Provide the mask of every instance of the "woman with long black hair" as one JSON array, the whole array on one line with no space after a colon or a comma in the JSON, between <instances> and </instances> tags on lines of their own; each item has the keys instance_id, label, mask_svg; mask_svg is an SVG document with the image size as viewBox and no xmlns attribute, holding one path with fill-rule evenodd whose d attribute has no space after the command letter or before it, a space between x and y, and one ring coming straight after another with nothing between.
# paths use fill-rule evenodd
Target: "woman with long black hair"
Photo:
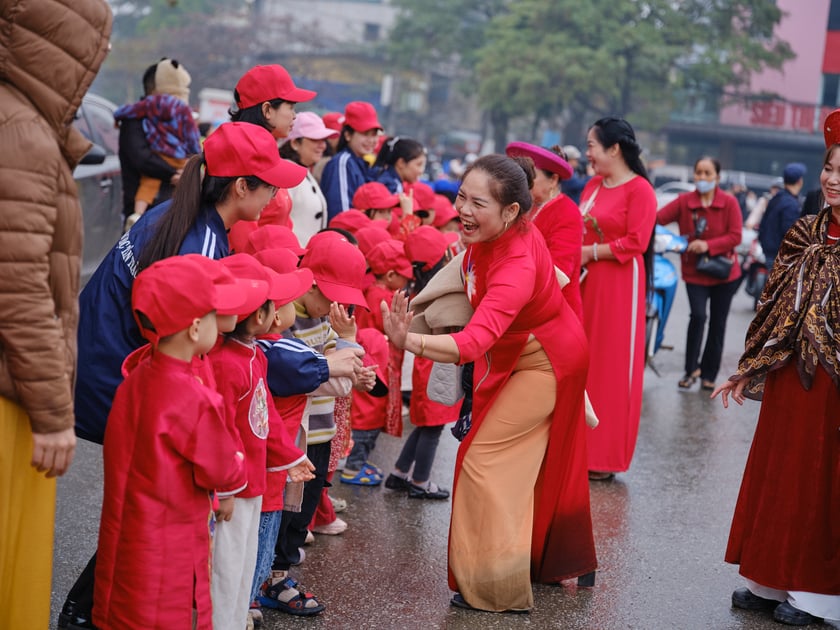
<instances>
[{"instance_id":1,"label":"woman with long black hair","mask_svg":"<svg viewBox=\"0 0 840 630\"><path fill-rule=\"evenodd\" d=\"M581 211L584 217L584 232L581 263L588 271L581 290L583 309L583 323L590 345L590 367L586 389L601 423L587 438L590 479L608 479L629 468L635 446L641 411L645 348L645 318L646 290L652 275L652 241L657 205L655 194L640 157L641 151L629 122L616 118L602 118L593 124L587 135L587 158L597 174L587 183L581 197Z\"/></svg>"}]
</instances>

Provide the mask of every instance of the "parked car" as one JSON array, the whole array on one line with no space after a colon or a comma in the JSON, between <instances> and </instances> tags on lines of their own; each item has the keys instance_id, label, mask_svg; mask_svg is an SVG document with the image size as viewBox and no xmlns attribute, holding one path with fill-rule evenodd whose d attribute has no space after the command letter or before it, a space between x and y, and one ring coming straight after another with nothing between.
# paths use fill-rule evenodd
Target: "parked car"
<instances>
[{"instance_id":1,"label":"parked car","mask_svg":"<svg viewBox=\"0 0 840 630\"><path fill-rule=\"evenodd\" d=\"M93 147L84 157L74 172L83 213L84 241L83 257L81 270L82 284L86 283L106 254L120 238L123 226L122 201L122 181L118 150L119 131L115 126L113 115L116 106L109 101L93 94L89 94L84 97L82 104L77 113L74 125L88 139L94 143Z\"/></svg>"},{"instance_id":2,"label":"parked car","mask_svg":"<svg viewBox=\"0 0 840 630\"><path fill-rule=\"evenodd\" d=\"M657 208L660 209L669 203L681 194L685 192L690 192L696 189L694 182L674 181L670 181L659 186L655 190L657 201Z\"/></svg>"}]
</instances>

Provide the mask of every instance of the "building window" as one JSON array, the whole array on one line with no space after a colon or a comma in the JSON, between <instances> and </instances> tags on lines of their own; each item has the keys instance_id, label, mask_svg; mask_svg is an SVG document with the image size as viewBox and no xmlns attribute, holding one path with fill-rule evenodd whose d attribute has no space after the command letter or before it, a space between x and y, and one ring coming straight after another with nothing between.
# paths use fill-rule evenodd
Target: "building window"
<instances>
[{"instance_id":1,"label":"building window","mask_svg":"<svg viewBox=\"0 0 840 630\"><path fill-rule=\"evenodd\" d=\"M823 74L823 80L821 105L827 107L834 107L840 104L840 74Z\"/></svg>"},{"instance_id":2,"label":"building window","mask_svg":"<svg viewBox=\"0 0 840 630\"><path fill-rule=\"evenodd\" d=\"M373 41L378 41L380 37L380 25L373 23L364 23L364 41L372 42Z\"/></svg>"}]
</instances>

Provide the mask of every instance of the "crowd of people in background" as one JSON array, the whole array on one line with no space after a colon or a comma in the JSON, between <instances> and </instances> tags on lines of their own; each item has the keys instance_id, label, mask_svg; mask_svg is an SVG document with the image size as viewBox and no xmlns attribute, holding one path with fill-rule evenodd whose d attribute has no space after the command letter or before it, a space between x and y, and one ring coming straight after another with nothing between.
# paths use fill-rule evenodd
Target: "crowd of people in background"
<instances>
[{"instance_id":1,"label":"crowd of people in background","mask_svg":"<svg viewBox=\"0 0 840 630\"><path fill-rule=\"evenodd\" d=\"M254 628L267 608L300 617L324 612L330 593L312 593L293 576L314 536L338 536L354 524L339 517L347 502L330 495L331 482L377 487L422 501L452 501L447 568L453 607L522 614L534 608L532 582L595 586L596 553L588 483L607 483L631 467L642 411L647 301L653 283L653 227L674 224L689 243L681 265L690 309L680 390L699 386L723 401L764 398L725 554L748 581L731 596L735 608L768 610L781 623L840 622L839 505L840 301L840 110L829 117L816 211L801 218L805 165L789 163L771 194L748 207L720 187L721 163L712 155L699 156L692 170L696 189L659 208L633 127L621 117L602 117L588 126L585 150L515 141L496 154L465 156L454 178L427 180L428 153L422 142L385 128L373 103L353 100L340 112L299 111L317 97L277 64L250 67L234 86L230 119L202 139L189 107L190 73L169 57L150 65L142 76L143 99L118 109L126 230L78 296L79 212L69 170L88 147L66 126L105 55L112 16L100 0L79 0L72 27L31 28L48 22L38 8L3 13L4 22L34 41L75 58L73 79L42 93L44 60L33 65L15 39L0 38L17 71L0 66L0 133L7 158L0 173L23 173L21 192L41 221L26 222L5 196L0 202L3 231L27 234L2 255L16 270L2 275L0 309L0 428L14 460L0 468L5 493L0 512L15 515L0 532L0 556L12 558L0 584L0 626L47 625L54 481L71 464L76 436L103 445L104 491L98 547L62 604L58 628ZM770 272L736 373L717 385L729 308L743 278L737 249L744 224L756 230ZM452 489L436 484L435 456L445 426L452 423L459 445ZM406 422L412 426L395 463L382 462L375 447L382 432L401 439ZM93 43L81 58L70 42L80 28ZM47 159L56 178L41 177Z\"/></svg>"}]
</instances>

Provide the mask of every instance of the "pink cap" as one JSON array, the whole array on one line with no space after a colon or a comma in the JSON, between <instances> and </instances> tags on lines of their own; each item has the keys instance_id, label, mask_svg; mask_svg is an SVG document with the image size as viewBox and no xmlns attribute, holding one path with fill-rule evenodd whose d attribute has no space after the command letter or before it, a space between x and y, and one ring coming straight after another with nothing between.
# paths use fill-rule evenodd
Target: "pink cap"
<instances>
[{"instance_id":1,"label":"pink cap","mask_svg":"<svg viewBox=\"0 0 840 630\"><path fill-rule=\"evenodd\" d=\"M363 285L367 265L364 257L359 249L336 233L337 237L324 237L311 239L306 253L300 263L301 268L311 269L315 280L315 284L328 299L343 305L354 304L367 308L367 304L361 289Z\"/></svg>"},{"instance_id":2,"label":"pink cap","mask_svg":"<svg viewBox=\"0 0 840 630\"><path fill-rule=\"evenodd\" d=\"M374 129L383 129L378 119L377 113L374 107L371 103L363 101L354 101L347 104L345 108L345 124L354 130L360 132L365 132Z\"/></svg>"},{"instance_id":3,"label":"pink cap","mask_svg":"<svg viewBox=\"0 0 840 630\"><path fill-rule=\"evenodd\" d=\"M318 94L313 91L296 87L287 70L280 65L258 65L247 71L240 79L235 88L239 98L236 105L243 109L276 99L281 99L296 103L312 100Z\"/></svg>"},{"instance_id":4,"label":"pink cap","mask_svg":"<svg viewBox=\"0 0 840 630\"><path fill-rule=\"evenodd\" d=\"M300 112L295 117L292 129L288 136L289 140L304 138L315 140L321 140L332 137L338 137L339 131L326 127L320 116L312 112Z\"/></svg>"},{"instance_id":5,"label":"pink cap","mask_svg":"<svg viewBox=\"0 0 840 630\"><path fill-rule=\"evenodd\" d=\"M519 156L528 157L532 159L536 167L558 175L561 180L569 179L573 174L573 170L566 160L552 151L539 146L524 142L517 141L508 144L505 151L509 157L517 157Z\"/></svg>"},{"instance_id":6,"label":"pink cap","mask_svg":"<svg viewBox=\"0 0 840 630\"><path fill-rule=\"evenodd\" d=\"M389 271L394 271L406 278L411 279L414 277L413 267L406 254L404 243L395 239L391 239L382 242L372 248L366 257L371 270L375 274L380 275L385 274Z\"/></svg>"}]
</instances>

